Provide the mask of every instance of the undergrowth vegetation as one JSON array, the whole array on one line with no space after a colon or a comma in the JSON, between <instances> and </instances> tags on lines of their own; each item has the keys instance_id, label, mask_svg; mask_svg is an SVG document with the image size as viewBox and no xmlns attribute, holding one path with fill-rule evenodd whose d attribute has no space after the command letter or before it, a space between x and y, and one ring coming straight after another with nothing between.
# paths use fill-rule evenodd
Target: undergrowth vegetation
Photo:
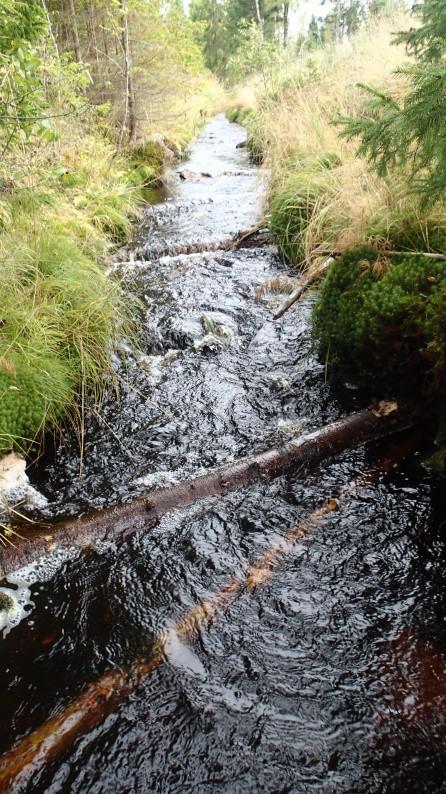
<instances>
[{"instance_id":1,"label":"undergrowth vegetation","mask_svg":"<svg viewBox=\"0 0 446 794\"><path fill-rule=\"evenodd\" d=\"M376 250L370 247L354 248L334 262L320 290L313 317L313 329L322 357L335 363L353 365L364 381L382 388L387 384L399 382L399 387L410 388L411 398L416 395L443 399L446 395L446 325L444 321L446 309L446 270L444 262L430 259L422 255L399 254L392 257L392 261L380 258Z\"/></svg>"},{"instance_id":2,"label":"undergrowth vegetation","mask_svg":"<svg viewBox=\"0 0 446 794\"><path fill-rule=\"evenodd\" d=\"M316 301L313 322L314 338L323 362L352 367L363 382L402 392L405 386L414 395L413 384L419 379L419 394L443 400L446 386L446 261L427 258L426 253L446 254L446 196L432 187L433 201L419 196L417 186L428 184L423 176L433 179L445 145L439 133L434 142L429 130L442 130L444 111L426 84L436 76L428 64L420 70L414 57L433 38L435 9L445 17L438 0L431 0L423 7L425 30L418 34L411 17L400 11L373 18L354 36L307 53L291 62L285 58L264 87L263 79L252 80L248 116L239 108L248 105L233 94L234 117L244 123L270 173L268 207L270 227L283 258L293 269L313 271L330 255L336 256ZM444 54L444 34L435 34L436 71ZM437 158L431 170L426 153L430 150ZM395 31L411 29L411 33L395 38ZM403 44L416 39L408 53ZM435 125L427 117L430 106ZM414 167L419 171L414 181Z\"/></svg>"},{"instance_id":3,"label":"undergrowth vegetation","mask_svg":"<svg viewBox=\"0 0 446 794\"><path fill-rule=\"evenodd\" d=\"M40 4L40 0L7 0L7 14L1 25L0 57L1 99L0 136L3 158L0 168L0 454L14 447L26 452L48 430L68 419L79 431L86 399L99 399L111 375L110 355L120 335L132 333L132 303L117 281L105 273L114 248L128 240L145 188L160 185L166 164L184 155L188 143L222 94L215 78L204 72L200 54L194 42L190 24L179 12L168 18L159 6L146 9L139 5L71 3L75 16L61 3ZM156 29L165 46L158 70L142 51L135 51L137 66L130 72L130 50L113 63L119 69L111 86L110 63L93 48L90 32L93 22L102 32L106 47L132 44L122 37L133 22ZM158 84L174 61L184 85L170 85L165 97L158 97ZM135 101L150 103L151 114L137 119ZM94 59L94 68L81 59L87 50ZM75 53L70 49L75 31Z\"/></svg>"}]
</instances>

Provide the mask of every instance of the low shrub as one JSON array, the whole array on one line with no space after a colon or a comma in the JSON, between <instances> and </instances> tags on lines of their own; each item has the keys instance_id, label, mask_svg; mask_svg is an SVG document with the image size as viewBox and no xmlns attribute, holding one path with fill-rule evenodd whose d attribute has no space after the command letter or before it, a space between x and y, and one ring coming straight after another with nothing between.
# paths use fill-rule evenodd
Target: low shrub
<instances>
[{"instance_id":1,"label":"low shrub","mask_svg":"<svg viewBox=\"0 0 446 794\"><path fill-rule=\"evenodd\" d=\"M383 261L372 247L361 247L348 252L336 260L323 283L313 314L313 331L322 357L330 362L352 367L365 382L390 382L402 388L410 383L412 392L419 381L421 391L431 394L446 393L446 325L444 321L446 306L446 263L421 256L402 254Z\"/></svg>"}]
</instances>

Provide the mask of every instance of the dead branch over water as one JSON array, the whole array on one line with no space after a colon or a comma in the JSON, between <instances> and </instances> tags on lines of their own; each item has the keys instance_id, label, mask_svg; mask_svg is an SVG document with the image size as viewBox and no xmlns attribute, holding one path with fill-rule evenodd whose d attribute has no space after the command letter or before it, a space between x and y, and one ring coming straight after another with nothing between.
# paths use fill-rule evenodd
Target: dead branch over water
<instances>
[{"instance_id":1,"label":"dead branch over water","mask_svg":"<svg viewBox=\"0 0 446 794\"><path fill-rule=\"evenodd\" d=\"M261 480L286 475L301 476L311 467L347 448L377 439L411 426L417 421L417 416L411 408L399 406L394 402L382 401L376 405L328 425L279 447L246 457L234 463L227 464L208 473L163 489L154 490L145 497L87 514L81 517L51 526L26 527L20 530L24 538L17 538L16 546L3 549L0 561L0 578L41 557L49 551L72 547L82 549L90 546L97 540L121 540L136 532L146 531L156 526L162 516L190 505L204 498L223 494Z\"/></svg>"}]
</instances>

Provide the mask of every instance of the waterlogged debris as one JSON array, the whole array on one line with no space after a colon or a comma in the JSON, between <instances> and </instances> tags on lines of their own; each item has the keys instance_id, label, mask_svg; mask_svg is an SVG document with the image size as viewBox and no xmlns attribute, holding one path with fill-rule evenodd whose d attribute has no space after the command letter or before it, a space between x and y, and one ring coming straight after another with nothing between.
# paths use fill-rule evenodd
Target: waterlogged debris
<instances>
[{"instance_id":1,"label":"waterlogged debris","mask_svg":"<svg viewBox=\"0 0 446 794\"><path fill-rule=\"evenodd\" d=\"M171 349L164 355L152 355L140 354L137 358L137 362L139 366L146 370L153 385L160 383L162 380L166 370L171 364L177 360L181 353L181 351L177 349Z\"/></svg>"},{"instance_id":2,"label":"waterlogged debris","mask_svg":"<svg viewBox=\"0 0 446 794\"><path fill-rule=\"evenodd\" d=\"M13 451L0 460L0 502L3 502L5 515L11 510L10 506L15 507L20 511L43 514L48 504L48 500L30 484L26 471L26 461L24 457L14 452Z\"/></svg>"},{"instance_id":3,"label":"waterlogged debris","mask_svg":"<svg viewBox=\"0 0 446 794\"><path fill-rule=\"evenodd\" d=\"M114 668L86 687L82 694L28 735L19 740L0 760L0 790L10 790L14 786L28 784L31 779L47 763L54 762L67 752L75 740L100 724L127 699L149 675L167 661L188 674L196 675L204 680L207 676L205 668L190 646L190 642L194 640L202 629L224 614L240 593L252 592L268 582L277 570L281 567L292 550L317 529L322 520L345 504L372 481L381 470L387 468L390 462L387 458L381 465L364 473L342 490L337 498L330 498L323 506L316 509L269 546L264 553L255 559L245 572L237 572L221 587L207 598L199 602L160 636L154 647L155 654L149 659L138 659L127 669ZM245 697L241 710L250 710L251 704Z\"/></svg>"},{"instance_id":4,"label":"waterlogged debris","mask_svg":"<svg viewBox=\"0 0 446 794\"><path fill-rule=\"evenodd\" d=\"M236 339L236 333L233 328L225 324L216 321L209 315L202 315L201 319L201 323L206 333L204 337L194 341L194 349L198 351L207 350L215 351L231 344Z\"/></svg>"},{"instance_id":5,"label":"waterlogged debris","mask_svg":"<svg viewBox=\"0 0 446 794\"><path fill-rule=\"evenodd\" d=\"M289 391L292 387L290 380L279 373L272 372L267 375L268 379L271 383L274 389L280 392L285 392Z\"/></svg>"}]
</instances>

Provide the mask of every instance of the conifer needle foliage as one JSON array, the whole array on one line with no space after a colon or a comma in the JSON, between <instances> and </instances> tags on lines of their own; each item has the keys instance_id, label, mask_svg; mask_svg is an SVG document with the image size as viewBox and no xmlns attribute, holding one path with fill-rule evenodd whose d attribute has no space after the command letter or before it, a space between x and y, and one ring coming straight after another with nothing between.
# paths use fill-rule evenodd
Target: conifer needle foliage
<instances>
[{"instance_id":1,"label":"conifer needle foliage","mask_svg":"<svg viewBox=\"0 0 446 794\"><path fill-rule=\"evenodd\" d=\"M396 73L407 85L407 90L400 100L367 86L362 86L369 97L363 113L356 117L341 117L339 122L343 127L342 136L349 140L359 138L358 154L367 158L382 177L391 170L398 169L408 172L412 190L419 194L422 206L426 208L443 199L446 187L446 5L443 0L426 0L413 9L421 16L421 25L395 35L395 41L406 45L407 51L416 58L416 63L401 69Z\"/></svg>"}]
</instances>

